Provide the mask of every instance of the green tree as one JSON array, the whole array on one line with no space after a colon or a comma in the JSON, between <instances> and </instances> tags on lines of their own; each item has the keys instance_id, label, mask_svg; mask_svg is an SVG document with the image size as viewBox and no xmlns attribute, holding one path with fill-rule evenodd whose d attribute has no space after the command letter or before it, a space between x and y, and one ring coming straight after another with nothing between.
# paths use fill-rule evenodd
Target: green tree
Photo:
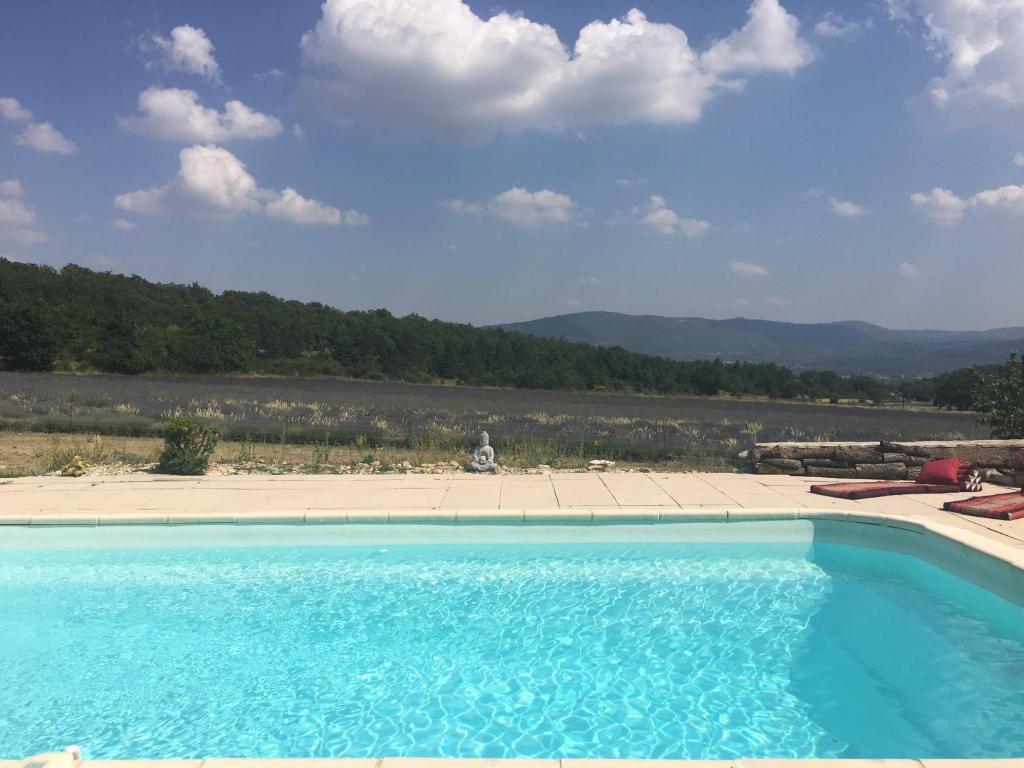
<instances>
[{"instance_id":1,"label":"green tree","mask_svg":"<svg viewBox=\"0 0 1024 768\"><path fill-rule=\"evenodd\" d=\"M1024 438L1024 359L1020 359L1012 352L1003 371L992 375L975 372L975 379L977 383L977 394L976 407L983 415L981 422L990 425L994 438L1007 439Z\"/></svg>"},{"instance_id":2,"label":"green tree","mask_svg":"<svg viewBox=\"0 0 1024 768\"><path fill-rule=\"evenodd\" d=\"M51 369L60 346L55 323L43 313L29 306L0 302L0 366L10 370L45 371Z\"/></svg>"}]
</instances>

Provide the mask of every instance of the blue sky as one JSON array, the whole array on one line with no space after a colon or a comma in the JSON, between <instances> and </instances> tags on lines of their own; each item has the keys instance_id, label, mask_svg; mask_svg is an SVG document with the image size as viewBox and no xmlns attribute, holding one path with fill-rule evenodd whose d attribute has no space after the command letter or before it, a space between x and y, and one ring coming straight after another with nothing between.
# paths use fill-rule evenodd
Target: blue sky
<instances>
[{"instance_id":1,"label":"blue sky","mask_svg":"<svg viewBox=\"0 0 1024 768\"><path fill-rule=\"evenodd\" d=\"M589 309L685 316L752 317L806 322L861 319L901 328L978 328L1024 323L1024 0L893 0L863 3L798 0L647 1L523 2L500 4L451 0L330 0L326 2L63 2L11 0L0 8L0 255L58 266L69 262L162 280L255 290L352 309L378 307L473 323L512 321Z\"/></svg>"}]
</instances>

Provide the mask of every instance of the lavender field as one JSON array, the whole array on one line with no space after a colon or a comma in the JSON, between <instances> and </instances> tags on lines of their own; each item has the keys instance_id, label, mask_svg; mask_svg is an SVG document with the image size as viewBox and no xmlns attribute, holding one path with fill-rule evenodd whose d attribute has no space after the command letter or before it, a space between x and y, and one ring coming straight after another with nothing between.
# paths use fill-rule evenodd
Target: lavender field
<instances>
[{"instance_id":1,"label":"lavender field","mask_svg":"<svg viewBox=\"0 0 1024 768\"><path fill-rule=\"evenodd\" d=\"M188 416L215 426L226 439L368 445L471 445L480 429L486 429L498 447L516 442L536 441L635 456L732 455L756 442L798 440L942 439L988 437L987 428L976 425L974 415L926 409L879 408L765 401L508 390L330 379L265 378L78 376L55 374L0 373L0 426L8 430L145 435L158 433L160 421L175 416Z\"/></svg>"}]
</instances>

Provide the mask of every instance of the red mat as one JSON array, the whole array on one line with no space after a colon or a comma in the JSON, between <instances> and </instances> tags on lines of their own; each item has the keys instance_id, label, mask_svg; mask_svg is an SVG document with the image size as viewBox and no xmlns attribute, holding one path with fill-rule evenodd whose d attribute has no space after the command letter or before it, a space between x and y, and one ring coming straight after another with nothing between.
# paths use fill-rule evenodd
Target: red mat
<instances>
[{"instance_id":1,"label":"red mat","mask_svg":"<svg viewBox=\"0 0 1024 768\"><path fill-rule=\"evenodd\" d=\"M1024 518L1024 492L1011 492L1002 494L974 497L964 500L946 502L943 506L944 510L965 514L1005 520L1012 520Z\"/></svg>"},{"instance_id":2,"label":"red mat","mask_svg":"<svg viewBox=\"0 0 1024 768\"><path fill-rule=\"evenodd\" d=\"M948 485L926 484L902 481L874 481L870 482L854 482L836 483L821 485L812 485L810 489L812 493L833 497L853 500L880 497L884 496L926 493L955 493L961 490L958 485Z\"/></svg>"}]
</instances>

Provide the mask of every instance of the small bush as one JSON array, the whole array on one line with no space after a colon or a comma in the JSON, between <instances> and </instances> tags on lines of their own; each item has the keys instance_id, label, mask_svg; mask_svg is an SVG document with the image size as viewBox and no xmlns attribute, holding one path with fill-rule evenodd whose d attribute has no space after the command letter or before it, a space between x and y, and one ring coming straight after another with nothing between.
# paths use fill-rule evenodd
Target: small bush
<instances>
[{"instance_id":1,"label":"small bush","mask_svg":"<svg viewBox=\"0 0 1024 768\"><path fill-rule=\"evenodd\" d=\"M164 445L157 468L159 472L180 475L203 475L208 468L216 443L217 436L215 431L197 422L186 419L176 418L166 423L163 429Z\"/></svg>"}]
</instances>

